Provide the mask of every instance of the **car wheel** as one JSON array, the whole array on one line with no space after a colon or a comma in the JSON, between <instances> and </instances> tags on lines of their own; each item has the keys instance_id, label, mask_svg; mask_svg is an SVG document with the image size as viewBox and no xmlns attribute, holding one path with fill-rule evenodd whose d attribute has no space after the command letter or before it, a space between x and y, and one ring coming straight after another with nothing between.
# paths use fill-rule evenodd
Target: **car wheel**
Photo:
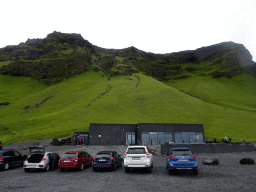
<instances>
[{"instance_id":1,"label":"car wheel","mask_svg":"<svg viewBox=\"0 0 256 192\"><path fill-rule=\"evenodd\" d=\"M152 172L152 168L150 166L148 169L147 167L147 172L150 173Z\"/></svg>"},{"instance_id":2,"label":"car wheel","mask_svg":"<svg viewBox=\"0 0 256 192\"><path fill-rule=\"evenodd\" d=\"M25 172L29 172L31 170L27 168L24 169Z\"/></svg>"},{"instance_id":3,"label":"car wheel","mask_svg":"<svg viewBox=\"0 0 256 192\"><path fill-rule=\"evenodd\" d=\"M81 170L79 171L83 171L84 169L84 164L82 163L79 169Z\"/></svg>"},{"instance_id":4,"label":"car wheel","mask_svg":"<svg viewBox=\"0 0 256 192\"><path fill-rule=\"evenodd\" d=\"M45 172L48 172L50 169L50 165L48 163L45 168Z\"/></svg>"},{"instance_id":5,"label":"car wheel","mask_svg":"<svg viewBox=\"0 0 256 192\"><path fill-rule=\"evenodd\" d=\"M167 164L166 169L168 169L168 165Z\"/></svg>"},{"instance_id":6,"label":"car wheel","mask_svg":"<svg viewBox=\"0 0 256 192\"><path fill-rule=\"evenodd\" d=\"M130 169L126 167L125 170L126 173L129 173L130 171Z\"/></svg>"},{"instance_id":7,"label":"car wheel","mask_svg":"<svg viewBox=\"0 0 256 192\"><path fill-rule=\"evenodd\" d=\"M194 170L193 171L194 175L198 175L198 169Z\"/></svg>"},{"instance_id":8,"label":"car wheel","mask_svg":"<svg viewBox=\"0 0 256 192\"><path fill-rule=\"evenodd\" d=\"M173 175L174 174L174 170L170 170L169 168L168 173L169 175Z\"/></svg>"},{"instance_id":9,"label":"car wheel","mask_svg":"<svg viewBox=\"0 0 256 192\"><path fill-rule=\"evenodd\" d=\"M4 168L5 171L9 169L10 168L9 163L5 163Z\"/></svg>"},{"instance_id":10,"label":"car wheel","mask_svg":"<svg viewBox=\"0 0 256 192\"><path fill-rule=\"evenodd\" d=\"M115 171L116 171L117 167L116 164L114 164L112 170Z\"/></svg>"}]
</instances>

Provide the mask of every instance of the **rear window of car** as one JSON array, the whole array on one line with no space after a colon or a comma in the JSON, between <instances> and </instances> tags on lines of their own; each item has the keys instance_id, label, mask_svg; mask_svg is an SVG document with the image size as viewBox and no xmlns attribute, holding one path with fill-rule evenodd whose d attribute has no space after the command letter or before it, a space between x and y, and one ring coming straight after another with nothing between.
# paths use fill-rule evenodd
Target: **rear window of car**
<instances>
[{"instance_id":1,"label":"rear window of car","mask_svg":"<svg viewBox=\"0 0 256 192\"><path fill-rule=\"evenodd\" d=\"M191 156L192 154L192 152L190 151L172 151L172 155L175 156Z\"/></svg>"},{"instance_id":2,"label":"rear window of car","mask_svg":"<svg viewBox=\"0 0 256 192\"><path fill-rule=\"evenodd\" d=\"M31 149L31 153L44 153L44 149L40 149L36 148L38 149Z\"/></svg>"},{"instance_id":3,"label":"rear window of car","mask_svg":"<svg viewBox=\"0 0 256 192\"><path fill-rule=\"evenodd\" d=\"M3 151L0 151L0 155L2 158L3 154Z\"/></svg>"},{"instance_id":4,"label":"rear window of car","mask_svg":"<svg viewBox=\"0 0 256 192\"><path fill-rule=\"evenodd\" d=\"M98 154L94 157L96 158L109 157L113 156L110 154Z\"/></svg>"},{"instance_id":5,"label":"rear window of car","mask_svg":"<svg viewBox=\"0 0 256 192\"><path fill-rule=\"evenodd\" d=\"M109 152L105 151L104 152L100 152L96 154L96 157L100 158L101 157L111 157L112 156L112 152L107 151Z\"/></svg>"},{"instance_id":6,"label":"rear window of car","mask_svg":"<svg viewBox=\"0 0 256 192\"><path fill-rule=\"evenodd\" d=\"M106 155L111 155L113 153L109 151L105 151L97 153L97 155L108 154Z\"/></svg>"},{"instance_id":7,"label":"rear window of car","mask_svg":"<svg viewBox=\"0 0 256 192\"><path fill-rule=\"evenodd\" d=\"M145 148L129 148L127 152L127 154L146 154Z\"/></svg>"},{"instance_id":8,"label":"rear window of car","mask_svg":"<svg viewBox=\"0 0 256 192\"><path fill-rule=\"evenodd\" d=\"M77 154L75 153L71 153L73 154L65 154L61 157L64 158L75 158Z\"/></svg>"}]
</instances>

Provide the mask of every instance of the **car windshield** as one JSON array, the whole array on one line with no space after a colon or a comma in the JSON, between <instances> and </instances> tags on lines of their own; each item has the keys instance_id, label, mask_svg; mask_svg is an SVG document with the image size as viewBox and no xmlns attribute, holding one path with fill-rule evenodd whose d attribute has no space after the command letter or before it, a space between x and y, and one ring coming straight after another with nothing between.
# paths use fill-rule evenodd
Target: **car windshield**
<instances>
[{"instance_id":1,"label":"car windshield","mask_svg":"<svg viewBox=\"0 0 256 192\"><path fill-rule=\"evenodd\" d=\"M127 154L145 154L146 153L145 148L129 148Z\"/></svg>"},{"instance_id":2,"label":"car windshield","mask_svg":"<svg viewBox=\"0 0 256 192\"><path fill-rule=\"evenodd\" d=\"M65 154L61 157L64 158L75 158L77 154L76 153L72 153L70 154Z\"/></svg>"},{"instance_id":3,"label":"car windshield","mask_svg":"<svg viewBox=\"0 0 256 192\"><path fill-rule=\"evenodd\" d=\"M192 154L192 152L190 151L172 151L172 155L175 156L191 156Z\"/></svg>"}]
</instances>

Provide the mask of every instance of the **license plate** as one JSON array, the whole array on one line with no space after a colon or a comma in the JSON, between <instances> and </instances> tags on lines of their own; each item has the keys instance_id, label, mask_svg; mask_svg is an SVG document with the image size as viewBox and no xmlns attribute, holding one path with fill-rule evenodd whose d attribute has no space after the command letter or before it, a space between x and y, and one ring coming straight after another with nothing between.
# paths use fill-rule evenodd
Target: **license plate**
<instances>
[{"instance_id":1,"label":"license plate","mask_svg":"<svg viewBox=\"0 0 256 192\"><path fill-rule=\"evenodd\" d=\"M178 161L185 162L189 160L187 160L180 160Z\"/></svg>"},{"instance_id":2,"label":"license plate","mask_svg":"<svg viewBox=\"0 0 256 192\"><path fill-rule=\"evenodd\" d=\"M104 159L99 159L99 161L107 161Z\"/></svg>"},{"instance_id":3,"label":"license plate","mask_svg":"<svg viewBox=\"0 0 256 192\"><path fill-rule=\"evenodd\" d=\"M66 160L63 162L71 162L67 160Z\"/></svg>"},{"instance_id":4,"label":"license plate","mask_svg":"<svg viewBox=\"0 0 256 192\"><path fill-rule=\"evenodd\" d=\"M36 166L28 166L28 168L36 168Z\"/></svg>"},{"instance_id":5,"label":"license plate","mask_svg":"<svg viewBox=\"0 0 256 192\"><path fill-rule=\"evenodd\" d=\"M136 160L140 160L142 158L138 157L134 157L131 159Z\"/></svg>"}]
</instances>

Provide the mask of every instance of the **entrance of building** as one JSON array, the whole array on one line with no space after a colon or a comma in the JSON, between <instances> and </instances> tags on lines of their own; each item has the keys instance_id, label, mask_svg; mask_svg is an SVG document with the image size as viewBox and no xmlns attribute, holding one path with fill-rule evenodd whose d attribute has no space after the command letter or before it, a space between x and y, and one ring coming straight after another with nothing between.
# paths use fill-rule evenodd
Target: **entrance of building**
<instances>
[{"instance_id":1,"label":"entrance of building","mask_svg":"<svg viewBox=\"0 0 256 192\"><path fill-rule=\"evenodd\" d=\"M135 132L127 132L126 135L126 143L130 145L136 145L136 136Z\"/></svg>"}]
</instances>

